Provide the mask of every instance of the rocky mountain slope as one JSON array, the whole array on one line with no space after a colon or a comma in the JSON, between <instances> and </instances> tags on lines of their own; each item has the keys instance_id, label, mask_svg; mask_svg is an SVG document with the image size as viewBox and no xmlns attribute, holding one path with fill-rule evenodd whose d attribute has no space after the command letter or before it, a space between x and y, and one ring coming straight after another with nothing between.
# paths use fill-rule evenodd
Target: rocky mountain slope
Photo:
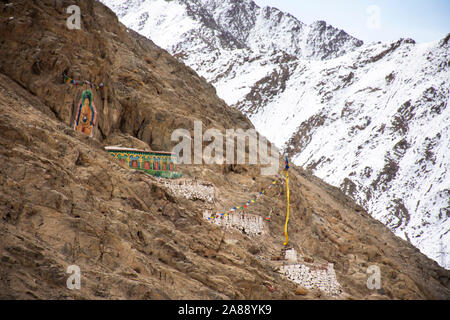
<instances>
[{"instance_id":1,"label":"rocky mountain slope","mask_svg":"<svg viewBox=\"0 0 450 320\"><path fill-rule=\"evenodd\" d=\"M244 112L259 131L293 158L293 162L304 167L329 183L340 188L401 237L409 241L443 266L450 268L450 217L449 134L450 112L448 108L450 70L449 37L436 42L419 44L410 39L402 39L389 43L366 44L321 21L306 25L291 15L270 7L260 8L253 1L230 0L128 1L104 0L127 26L150 38L202 75L217 88L218 95L231 105Z\"/></svg>"},{"instance_id":2,"label":"rocky mountain slope","mask_svg":"<svg viewBox=\"0 0 450 320\"><path fill-rule=\"evenodd\" d=\"M191 130L192 120L199 119L210 128L251 128L251 123L238 111L229 107L215 95L214 88L187 67L148 40L127 29L108 8L96 1L75 1L83 13L82 30L68 30L65 25L68 16L63 6L51 0L35 2L20 0L0 12L0 82L0 103L3 114L0 120L0 299L7 299L367 299L448 299L450 295L449 273L372 217L339 190L295 166L290 169L291 208L290 245L298 252L301 262L319 265L333 262L341 292L332 296L317 290L303 290L278 272L282 262L284 214L286 210L284 190L276 200L271 193L265 194L247 213L264 218L270 208L274 209L272 220L264 225L264 234L254 236L221 228L203 218L206 211L215 212L247 200L279 176L260 176L258 166L186 166L182 168L187 186L197 184L215 191L207 197L192 197L166 181L123 167L102 149L107 144L117 143L144 148L171 150L170 131L183 126ZM104 83L104 89L94 90L99 122L93 139L72 130L73 101L78 99L82 88L63 83L62 72L74 78ZM69 290L66 286L68 265L79 265L82 277L81 290ZM367 288L367 267L377 265L381 270L382 289L374 291Z\"/></svg>"}]
</instances>

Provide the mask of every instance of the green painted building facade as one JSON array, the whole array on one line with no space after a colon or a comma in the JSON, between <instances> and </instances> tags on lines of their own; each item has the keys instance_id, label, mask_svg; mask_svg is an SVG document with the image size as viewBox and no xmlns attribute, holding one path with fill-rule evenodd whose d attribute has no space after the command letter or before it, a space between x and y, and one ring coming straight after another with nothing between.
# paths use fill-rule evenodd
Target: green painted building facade
<instances>
[{"instance_id":1,"label":"green painted building facade","mask_svg":"<svg viewBox=\"0 0 450 320\"><path fill-rule=\"evenodd\" d=\"M143 171L154 176L173 179L182 177L182 173L177 171L176 158L174 154L168 152L150 151L129 148L117 147L105 147L106 150L119 161L130 168Z\"/></svg>"}]
</instances>

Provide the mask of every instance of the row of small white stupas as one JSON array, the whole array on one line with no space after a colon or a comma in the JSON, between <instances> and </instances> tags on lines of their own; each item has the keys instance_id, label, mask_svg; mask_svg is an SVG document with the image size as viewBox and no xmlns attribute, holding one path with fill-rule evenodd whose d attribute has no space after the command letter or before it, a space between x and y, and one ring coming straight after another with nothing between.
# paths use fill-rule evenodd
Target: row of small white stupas
<instances>
[{"instance_id":1,"label":"row of small white stupas","mask_svg":"<svg viewBox=\"0 0 450 320\"><path fill-rule=\"evenodd\" d=\"M333 264L329 262L326 267L309 266L298 263L297 254L293 248L285 252L285 263L280 269L280 273L295 283L307 289L318 289L330 296L341 294L341 287L337 280ZM249 236L259 236L264 234L266 226L262 217L257 215L240 212L237 211L231 214L214 219L210 219L212 211L204 211L203 218L225 229L237 230ZM184 179L176 180L158 179L158 182L172 191L177 196L181 196L193 200L199 199L208 202L213 203L215 199L214 185L200 181Z\"/></svg>"},{"instance_id":2,"label":"row of small white stupas","mask_svg":"<svg viewBox=\"0 0 450 320\"><path fill-rule=\"evenodd\" d=\"M341 287L337 280L333 264L329 263L325 266L309 266L298 263L297 254L293 248L285 252L285 263L280 269L280 273L295 283L307 289L318 289L325 294L329 296L338 295L341 293ZM249 214L236 213L215 219L210 220L211 212L205 211L203 217L209 221L225 229L233 229L238 230L245 234L252 236L256 236L264 234L265 228L264 220L260 216Z\"/></svg>"},{"instance_id":3,"label":"row of small white stupas","mask_svg":"<svg viewBox=\"0 0 450 320\"><path fill-rule=\"evenodd\" d=\"M205 211L203 216L207 220L223 228L228 229L234 229L240 231L246 235L255 236L261 235L265 233L265 229L264 220L259 216L251 214L239 212L235 212L229 215L221 217L216 219L210 220L211 212Z\"/></svg>"},{"instance_id":4,"label":"row of small white stupas","mask_svg":"<svg viewBox=\"0 0 450 320\"><path fill-rule=\"evenodd\" d=\"M341 287L337 280L333 264L329 262L326 268L310 267L303 264L298 264L295 249L286 250L286 260L291 264L284 265L280 268L280 272L290 280L299 285L307 289L318 289L329 296L338 295L341 293Z\"/></svg>"},{"instance_id":5,"label":"row of small white stupas","mask_svg":"<svg viewBox=\"0 0 450 320\"><path fill-rule=\"evenodd\" d=\"M174 195L179 197L183 197L189 200L200 200L211 203L215 202L215 191L214 186L210 183L199 181L187 179L168 180L166 179L158 179L158 182L166 187L171 190Z\"/></svg>"}]
</instances>

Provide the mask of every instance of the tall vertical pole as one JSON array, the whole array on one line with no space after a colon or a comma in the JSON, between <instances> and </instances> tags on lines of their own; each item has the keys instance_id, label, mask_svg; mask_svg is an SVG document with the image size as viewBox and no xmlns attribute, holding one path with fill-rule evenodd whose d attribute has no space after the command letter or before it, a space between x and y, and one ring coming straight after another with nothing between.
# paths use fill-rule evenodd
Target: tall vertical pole
<instances>
[{"instance_id":1,"label":"tall vertical pole","mask_svg":"<svg viewBox=\"0 0 450 320\"><path fill-rule=\"evenodd\" d=\"M287 156L286 159L285 163L286 181L287 199L287 213L284 232L285 233L286 241L284 242L284 246L286 246L287 245L289 241L288 234L288 230L289 212L289 174L288 176L289 162Z\"/></svg>"}]
</instances>

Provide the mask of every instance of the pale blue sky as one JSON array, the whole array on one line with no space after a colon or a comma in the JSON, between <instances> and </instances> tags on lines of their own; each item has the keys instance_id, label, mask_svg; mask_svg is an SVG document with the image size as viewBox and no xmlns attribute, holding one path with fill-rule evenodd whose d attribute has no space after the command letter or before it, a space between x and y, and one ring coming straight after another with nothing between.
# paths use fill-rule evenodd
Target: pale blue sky
<instances>
[{"instance_id":1,"label":"pale blue sky","mask_svg":"<svg viewBox=\"0 0 450 320\"><path fill-rule=\"evenodd\" d=\"M442 39L450 32L450 0L254 0L260 7L265 6L275 7L283 11L288 12L295 16L301 21L308 24L317 20L324 20L328 23L366 42L395 40L408 37L420 42L427 42ZM367 11L369 7L376 5L379 9L379 28L376 28L376 11L371 11L372 17Z\"/></svg>"}]
</instances>

